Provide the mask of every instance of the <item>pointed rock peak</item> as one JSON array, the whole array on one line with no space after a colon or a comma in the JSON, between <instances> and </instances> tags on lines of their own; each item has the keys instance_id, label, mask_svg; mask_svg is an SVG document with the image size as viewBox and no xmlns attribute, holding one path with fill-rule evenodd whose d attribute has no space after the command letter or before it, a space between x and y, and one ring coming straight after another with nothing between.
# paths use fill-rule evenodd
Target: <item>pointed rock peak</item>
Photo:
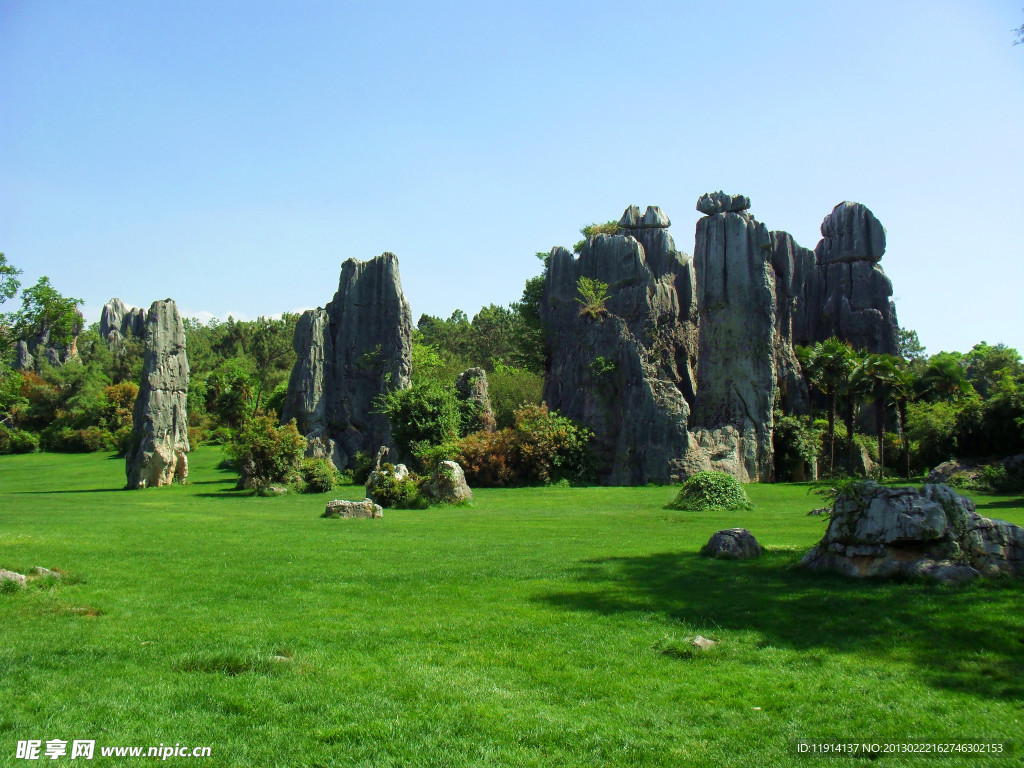
<instances>
[{"instance_id":1,"label":"pointed rock peak","mask_svg":"<svg viewBox=\"0 0 1024 768\"><path fill-rule=\"evenodd\" d=\"M668 228L671 223L669 219L658 206L648 206L645 213L641 215L639 206L631 205L625 211L619 222L620 227L626 229L657 228Z\"/></svg>"},{"instance_id":2,"label":"pointed rock peak","mask_svg":"<svg viewBox=\"0 0 1024 768\"><path fill-rule=\"evenodd\" d=\"M743 195L728 195L721 191L703 194L697 201L696 209L706 215L712 215L718 213L741 212L750 208L750 198Z\"/></svg>"}]
</instances>

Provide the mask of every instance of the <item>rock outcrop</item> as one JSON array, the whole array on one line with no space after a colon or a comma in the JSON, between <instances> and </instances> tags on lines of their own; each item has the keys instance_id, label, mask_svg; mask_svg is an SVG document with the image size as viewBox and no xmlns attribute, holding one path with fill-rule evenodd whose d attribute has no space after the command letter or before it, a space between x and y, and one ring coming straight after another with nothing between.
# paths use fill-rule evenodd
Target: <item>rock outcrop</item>
<instances>
[{"instance_id":1,"label":"rock outcrop","mask_svg":"<svg viewBox=\"0 0 1024 768\"><path fill-rule=\"evenodd\" d=\"M966 581L982 575L1024 577L1024 528L999 520L988 519L977 514L973 502L943 484L926 484L920 490L912 488L890 488L865 480L837 498L832 509L829 527L824 537L801 561L801 566L814 570L833 571L853 577L903 577L925 576L947 583Z\"/></svg>"},{"instance_id":2,"label":"rock outcrop","mask_svg":"<svg viewBox=\"0 0 1024 768\"><path fill-rule=\"evenodd\" d=\"M578 258L562 247L551 250L541 314L550 331L550 363L543 393L549 407L593 430L598 477L608 484L638 484L677 481L686 475L683 460L689 448L687 398L693 395L696 346L696 317L694 272L690 258L677 250L667 227L670 221L659 208L651 207L641 216L637 207L629 207L619 223L623 234L593 236L586 241ZM581 306L580 278L595 280L607 285L607 298L596 307Z\"/></svg>"},{"instance_id":3,"label":"rock outcrop","mask_svg":"<svg viewBox=\"0 0 1024 768\"><path fill-rule=\"evenodd\" d=\"M472 493L466 481L465 475L461 465L454 461L441 461L432 474L425 490L430 498L435 502L447 504L462 504L472 500Z\"/></svg>"},{"instance_id":4,"label":"rock outcrop","mask_svg":"<svg viewBox=\"0 0 1024 768\"><path fill-rule=\"evenodd\" d=\"M174 301L166 299L152 304L146 316L145 333L145 351L139 391L134 407L131 443L126 455L127 488L134 489L166 485L176 480L183 481L188 473L187 454L189 450L186 407L189 373L183 324Z\"/></svg>"},{"instance_id":5,"label":"rock outcrop","mask_svg":"<svg viewBox=\"0 0 1024 768\"><path fill-rule=\"evenodd\" d=\"M38 369L40 362L44 360L50 365L56 367L62 365L69 360L78 356L77 345L77 338L84 328L84 318L79 310L75 309L76 317L67 334L63 334L61 339L55 339L51 327L44 322L30 338L17 341L15 352L15 368L26 371Z\"/></svg>"},{"instance_id":6,"label":"rock outcrop","mask_svg":"<svg viewBox=\"0 0 1024 768\"><path fill-rule=\"evenodd\" d=\"M298 322L294 339L297 361L291 375L281 422L295 418L299 431L308 439L307 455L330 458L340 470L355 466L356 452L374 453L380 445L392 445L390 426L386 416L375 411L374 400L387 391L410 386L412 321L410 308L401 287L397 258L389 252L366 262L348 259L342 266L338 291L325 308L306 311Z\"/></svg>"},{"instance_id":7,"label":"rock outcrop","mask_svg":"<svg viewBox=\"0 0 1024 768\"><path fill-rule=\"evenodd\" d=\"M475 415L471 431L482 431L493 432L496 426L496 422L488 392L488 383L486 373L483 368L473 367L459 374L455 383L455 389L457 397L464 402L471 404Z\"/></svg>"},{"instance_id":8,"label":"rock outcrop","mask_svg":"<svg viewBox=\"0 0 1024 768\"><path fill-rule=\"evenodd\" d=\"M743 482L772 480L773 471L773 406L777 393L776 283L772 260L772 243L767 227L742 210L708 214L697 222L694 261L700 319L696 394L690 426L700 440L700 432L720 433L727 426L735 430L740 463L736 476Z\"/></svg>"},{"instance_id":9,"label":"rock outcrop","mask_svg":"<svg viewBox=\"0 0 1024 768\"><path fill-rule=\"evenodd\" d=\"M321 518L383 518L382 506L375 504L371 499L367 498L362 501L332 500L327 502L325 511Z\"/></svg>"},{"instance_id":10,"label":"rock outcrop","mask_svg":"<svg viewBox=\"0 0 1024 768\"><path fill-rule=\"evenodd\" d=\"M140 338L145 335L146 311L140 307L130 307L118 298L113 298L105 304L101 313L100 324L100 335L110 346L129 336Z\"/></svg>"},{"instance_id":11,"label":"rock outcrop","mask_svg":"<svg viewBox=\"0 0 1024 768\"><path fill-rule=\"evenodd\" d=\"M704 556L720 559L753 559L761 556L762 552L760 545L749 530L742 528L733 528L721 530L713 534L705 546L701 549L700 554Z\"/></svg>"}]
</instances>

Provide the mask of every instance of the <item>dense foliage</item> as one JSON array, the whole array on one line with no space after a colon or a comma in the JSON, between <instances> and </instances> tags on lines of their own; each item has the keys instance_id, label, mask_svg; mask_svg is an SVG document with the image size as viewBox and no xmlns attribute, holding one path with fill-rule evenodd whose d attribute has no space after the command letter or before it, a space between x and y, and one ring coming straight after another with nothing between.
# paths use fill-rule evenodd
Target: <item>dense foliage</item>
<instances>
[{"instance_id":1,"label":"dense foliage","mask_svg":"<svg viewBox=\"0 0 1024 768\"><path fill-rule=\"evenodd\" d=\"M227 449L241 475L240 484L246 487L253 487L258 493L265 491L273 484L293 484L299 478L303 454L306 446L306 441L299 433L293 420L279 427L277 413L255 413L233 434L227 445Z\"/></svg>"},{"instance_id":2,"label":"dense foliage","mask_svg":"<svg viewBox=\"0 0 1024 768\"><path fill-rule=\"evenodd\" d=\"M732 476L722 472L705 471L693 474L682 485L675 499L666 506L671 509L694 511L740 510L752 508L750 502L742 485Z\"/></svg>"}]
</instances>

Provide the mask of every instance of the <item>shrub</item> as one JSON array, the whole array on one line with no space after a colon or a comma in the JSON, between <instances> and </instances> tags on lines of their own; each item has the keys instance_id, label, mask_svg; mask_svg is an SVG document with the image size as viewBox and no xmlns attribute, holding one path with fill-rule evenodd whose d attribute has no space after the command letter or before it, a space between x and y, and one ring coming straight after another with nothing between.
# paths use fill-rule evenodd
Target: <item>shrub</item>
<instances>
[{"instance_id":1,"label":"shrub","mask_svg":"<svg viewBox=\"0 0 1024 768\"><path fill-rule=\"evenodd\" d=\"M608 284L581 275L577 283L578 295L577 300L581 305L579 312L581 316L597 319L603 318L609 314L605 306L608 299Z\"/></svg>"},{"instance_id":2,"label":"shrub","mask_svg":"<svg viewBox=\"0 0 1024 768\"><path fill-rule=\"evenodd\" d=\"M463 421L463 408L452 387L445 386L434 380L414 384L410 388L391 390L378 398L376 404L378 412L386 415L391 425L393 438L397 448L403 453L411 453L414 445L420 443L438 445L458 439Z\"/></svg>"},{"instance_id":3,"label":"shrub","mask_svg":"<svg viewBox=\"0 0 1024 768\"><path fill-rule=\"evenodd\" d=\"M803 480L808 479L807 466L813 467L822 446L822 434L808 419L795 416L782 416L776 415L773 433L774 462L776 480L781 481Z\"/></svg>"},{"instance_id":4,"label":"shrub","mask_svg":"<svg viewBox=\"0 0 1024 768\"><path fill-rule=\"evenodd\" d=\"M497 428L502 429L513 427L515 423L514 411L525 405L538 405L542 402L543 376L536 372L504 364L500 361L495 361L493 371L488 376L488 390Z\"/></svg>"},{"instance_id":5,"label":"shrub","mask_svg":"<svg viewBox=\"0 0 1024 768\"><path fill-rule=\"evenodd\" d=\"M364 451L358 451L355 456L355 466L352 472L352 479L355 484L365 485L370 474L375 469L375 457Z\"/></svg>"},{"instance_id":6,"label":"shrub","mask_svg":"<svg viewBox=\"0 0 1024 768\"><path fill-rule=\"evenodd\" d=\"M0 455L30 453L39 449L39 438L32 433L0 424Z\"/></svg>"},{"instance_id":7,"label":"shrub","mask_svg":"<svg viewBox=\"0 0 1024 768\"><path fill-rule=\"evenodd\" d=\"M302 492L307 493L321 493L328 492L341 483L341 475L332 462L326 458L304 458L301 463L300 473L303 485Z\"/></svg>"},{"instance_id":8,"label":"shrub","mask_svg":"<svg viewBox=\"0 0 1024 768\"><path fill-rule=\"evenodd\" d=\"M227 446L228 455L235 460L241 474L240 484L252 486L259 492L276 483L292 483L297 479L306 441L299 433L294 420L283 426L278 426L276 413L272 411L266 413L257 413L249 417L233 435Z\"/></svg>"},{"instance_id":9,"label":"shrub","mask_svg":"<svg viewBox=\"0 0 1024 768\"><path fill-rule=\"evenodd\" d=\"M513 432L510 428L495 432L480 432L469 435L460 441L456 460L463 468L468 484L472 487L504 487L514 484L519 478L516 468L518 459L515 453Z\"/></svg>"},{"instance_id":10,"label":"shrub","mask_svg":"<svg viewBox=\"0 0 1024 768\"><path fill-rule=\"evenodd\" d=\"M57 424L53 424L42 431L40 438L40 445L45 450L55 452L76 453L106 451L113 451L118 443L112 433L100 427L93 426L82 429L75 429Z\"/></svg>"},{"instance_id":11,"label":"shrub","mask_svg":"<svg viewBox=\"0 0 1024 768\"><path fill-rule=\"evenodd\" d=\"M584 239L575 243L572 250L576 253L580 253L586 242L589 238L599 234L615 235L620 231L618 221L611 220L602 224L596 223L584 226L580 229L580 233L584 235Z\"/></svg>"},{"instance_id":12,"label":"shrub","mask_svg":"<svg viewBox=\"0 0 1024 768\"><path fill-rule=\"evenodd\" d=\"M385 508L422 509L427 507L428 503L421 491L423 480L414 473L403 475L396 474L394 466L385 463L380 470L371 474L366 489L367 496L375 503Z\"/></svg>"},{"instance_id":13,"label":"shrub","mask_svg":"<svg viewBox=\"0 0 1024 768\"><path fill-rule=\"evenodd\" d=\"M733 510L748 509L752 506L741 484L733 477L723 472L698 472L688 478L683 484L675 500L669 504L667 508L691 511Z\"/></svg>"}]
</instances>

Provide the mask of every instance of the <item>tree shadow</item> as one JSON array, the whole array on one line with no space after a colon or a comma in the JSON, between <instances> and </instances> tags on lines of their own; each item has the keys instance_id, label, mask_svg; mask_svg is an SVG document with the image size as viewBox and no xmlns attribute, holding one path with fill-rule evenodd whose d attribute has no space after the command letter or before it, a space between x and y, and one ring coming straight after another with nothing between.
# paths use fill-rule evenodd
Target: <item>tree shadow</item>
<instances>
[{"instance_id":1,"label":"tree shadow","mask_svg":"<svg viewBox=\"0 0 1024 768\"><path fill-rule=\"evenodd\" d=\"M766 645L800 651L815 648L911 661L929 684L983 697L1024 701L1024 584L1001 580L961 587L945 587L923 582L892 583L808 572L796 568L797 556L792 552L768 552L758 560L742 562L712 560L693 553L662 553L645 556L605 558L582 561L578 575L581 589L549 593L538 600L562 609L612 615L637 611L662 613L664 617L698 627L760 632Z\"/></svg>"},{"instance_id":2,"label":"tree shadow","mask_svg":"<svg viewBox=\"0 0 1024 768\"><path fill-rule=\"evenodd\" d=\"M1024 497L997 501L996 500L980 503L976 499L975 504L976 509L980 511L988 509L1024 509Z\"/></svg>"}]
</instances>

